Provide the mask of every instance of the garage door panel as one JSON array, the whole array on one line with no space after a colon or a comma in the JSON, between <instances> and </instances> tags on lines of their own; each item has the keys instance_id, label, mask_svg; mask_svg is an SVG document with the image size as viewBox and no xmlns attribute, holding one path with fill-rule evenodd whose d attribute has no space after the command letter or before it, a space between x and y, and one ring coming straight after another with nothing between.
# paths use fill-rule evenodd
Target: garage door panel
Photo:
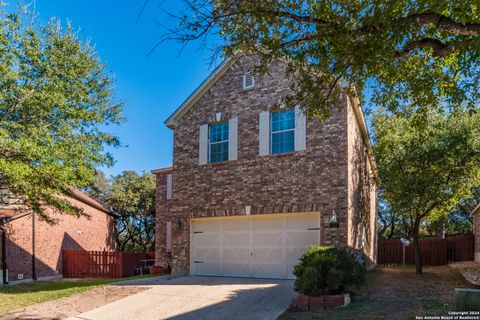
<instances>
[{"instance_id":1,"label":"garage door panel","mask_svg":"<svg viewBox=\"0 0 480 320\"><path fill-rule=\"evenodd\" d=\"M292 264L291 263L286 265L286 271L287 275L290 275L291 279L294 279L293 270L296 263Z\"/></svg>"},{"instance_id":2,"label":"garage door panel","mask_svg":"<svg viewBox=\"0 0 480 320\"><path fill-rule=\"evenodd\" d=\"M318 243L318 232L288 232L287 235L287 246L290 246L301 245L309 247L309 246L314 245Z\"/></svg>"},{"instance_id":3,"label":"garage door panel","mask_svg":"<svg viewBox=\"0 0 480 320\"><path fill-rule=\"evenodd\" d=\"M223 275L226 276L237 276L241 277L250 276L250 264L244 263L243 264L237 263L233 263L225 262L223 265Z\"/></svg>"},{"instance_id":4,"label":"garage door panel","mask_svg":"<svg viewBox=\"0 0 480 320\"><path fill-rule=\"evenodd\" d=\"M223 231L242 231L249 230L250 228L250 220L248 217L244 217L240 218L232 217L234 218L225 218L223 221Z\"/></svg>"},{"instance_id":5,"label":"garage door panel","mask_svg":"<svg viewBox=\"0 0 480 320\"><path fill-rule=\"evenodd\" d=\"M319 228L320 226L320 222L319 215L315 213L309 214L310 213L305 214L304 213L300 214L293 214L287 215L286 220L286 228L289 229L296 229L315 228Z\"/></svg>"},{"instance_id":6,"label":"garage door panel","mask_svg":"<svg viewBox=\"0 0 480 320\"><path fill-rule=\"evenodd\" d=\"M220 275L222 271L222 267L221 263L212 263L205 262L201 263L195 263L194 268L195 268L195 272L196 274L209 275Z\"/></svg>"},{"instance_id":7,"label":"garage door panel","mask_svg":"<svg viewBox=\"0 0 480 320\"><path fill-rule=\"evenodd\" d=\"M301 256L309 247L304 247L298 248L289 247L286 251L286 260L291 263L296 264Z\"/></svg>"},{"instance_id":8,"label":"garage door panel","mask_svg":"<svg viewBox=\"0 0 480 320\"><path fill-rule=\"evenodd\" d=\"M282 230L283 228L283 219L279 218L275 216L270 217L266 216L268 217L257 217L253 219L253 230Z\"/></svg>"},{"instance_id":9,"label":"garage door panel","mask_svg":"<svg viewBox=\"0 0 480 320\"><path fill-rule=\"evenodd\" d=\"M215 246L219 246L221 244L220 240L220 235L218 234L194 234L196 245L198 247L208 246L207 247Z\"/></svg>"},{"instance_id":10,"label":"garage door panel","mask_svg":"<svg viewBox=\"0 0 480 320\"><path fill-rule=\"evenodd\" d=\"M253 264L252 267L253 274L257 277L276 278L286 278L284 266L277 263L278 264L269 264L265 263L267 264Z\"/></svg>"},{"instance_id":11,"label":"garage door panel","mask_svg":"<svg viewBox=\"0 0 480 320\"><path fill-rule=\"evenodd\" d=\"M193 231L198 232L217 232L221 231L222 222L219 220L211 220L207 221L197 220L194 225Z\"/></svg>"},{"instance_id":12,"label":"garage door panel","mask_svg":"<svg viewBox=\"0 0 480 320\"><path fill-rule=\"evenodd\" d=\"M273 248L259 249L255 248L252 252L252 257L253 261L266 262L273 262L277 263L282 264L283 260L283 248Z\"/></svg>"},{"instance_id":13,"label":"garage door panel","mask_svg":"<svg viewBox=\"0 0 480 320\"><path fill-rule=\"evenodd\" d=\"M206 248L202 249L197 249L194 253L194 259L198 261L202 261L205 262L210 261L215 261L220 262L221 260L221 248Z\"/></svg>"},{"instance_id":14,"label":"garage door panel","mask_svg":"<svg viewBox=\"0 0 480 320\"><path fill-rule=\"evenodd\" d=\"M294 265L298 263L300 257L309 246L319 244L320 234L320 213L304 213L261 215L192 220L192 256L192 273L199 275L216 275L269 278L293 278L292 269ZM193 259L197 261L202 263L194 263Z\"/></svg>"},{"instance_id":15,"label":"garage door panel","mask_svg":"<svg viewBox=\"0 0 480 320\"><path fill-rule=\"evenodd\" d=\"M228 248L224 247L223 250L223 260L226 261L237 261L235 262L240 263L243 261L248 261L250 260L250 256L251 250L246 248Z\"/></svg>"},{"instance_id":16,"label":"garage door panel","mask_svg":"<svg viewBox=\"0 0 480 320\"><path fill-rule=\"evenodd\" d=\"M228 234L224 233L223 236L224 242L224 246L250 246L250 234L248 233L232 234Z\"/></svg>"},{"instance_id":17,"label":"garage door panel","mask_svg":"<svg viewBox=\"0 0 480 320\"><path fill-rule=\"evenodd\" d=\"M279 232L275 232L273 233L254 233L253 236L253 242L254 246L265 246L282 245L283 233Z\"/></svg>"}]
</instances>

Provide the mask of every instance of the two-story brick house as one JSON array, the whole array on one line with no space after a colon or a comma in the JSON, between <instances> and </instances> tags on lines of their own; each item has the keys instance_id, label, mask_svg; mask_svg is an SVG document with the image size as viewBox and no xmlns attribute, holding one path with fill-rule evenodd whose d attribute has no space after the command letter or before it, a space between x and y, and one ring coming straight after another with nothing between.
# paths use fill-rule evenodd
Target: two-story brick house
<instances>
[{"instance_id":1,"label":"two-story brick house","mask_svg":"<svg viewBox=\"0 0 480 320\"><path fill-rule=\"evenodd\" d=\"M332 116L322 123L314 119L307 119L300 108L271 110L272 105L288 90L290 82L285 75L285 66L282 62L272 63L266 75L252 75L254 57L244 56L223 62L178 109L166 121L166 125L174 131L174 154L172 167L153 170L157 177L157 215L156 264L170 264L173 272L208 275L285 278L292 278L292 268L298 261L299 256L311 245L346 246L362 250L369 264L376 262L376 188L371 179L374 166L366 127L358 101L344 95L341 105L332 107Z\"/></svg>"}]
</instances>

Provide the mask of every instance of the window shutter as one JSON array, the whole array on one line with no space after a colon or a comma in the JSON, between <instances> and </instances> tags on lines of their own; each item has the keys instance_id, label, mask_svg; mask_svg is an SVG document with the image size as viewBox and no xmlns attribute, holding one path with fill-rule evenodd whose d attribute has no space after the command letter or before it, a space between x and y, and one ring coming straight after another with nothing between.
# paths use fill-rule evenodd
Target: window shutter
<instances>
[{"instance_id":1,"label":"window shutter","mask_svg":"<svg viewBox=\"0 0 480 320\"><path fill-rule=\"evenodd\" d=\"M295 109L295 142L294 140L295 146L295 151L304 150L306 149L306 117L304 113L299 106L296 106Z\"/></svg>"},{"instance_id":2,"label":"window shutter","mask_svg":"<svg viewBox=\"0 0 480 320\"><path fill-rule=\"evenodd\" d=\"M172 198L172 186L173 188L172 174L168 174L166 178L167 178L166 193L166 198L167 200L171 200Z\"/></svg>"},{"instance_id":3,"label":"window shutter","mask_svg":"<svg viewBox=\"0 0 480 320\"><path fill-rule=\"evenodd\" d=\"M237 148L238 142L238 118L233 118L229 120L229 142L228 159L229 161L236 160L237 160L237 156L238 150L237 152L238 146Z\"/></svg>"},{"instance_id":4,"label":"window shutter","mask_svg":"<svg viewBox=\"0 0 480 320\"><path fill-rule=\"evenodd\" d=\"M202 125L200 126L199 137L199 164L202 165L207 163L208 161L208 125Z\"/></svg>"},{"instance_id":5,"label":"window shutter","mask_svg":"<svg viewBox=\"0 0 480 320\"><path fill-rule=\"evenodd\" d=\"M171 252L172 244L172 222L168 221L166 223L166 252Z\"/></svg>"},{"instance_id":6,"label":"window shutter","mask_svg":"<svg viewBox=\"0 0 480 320\"><path fill-rule=\"evenodd\" d=\"M263 112L260 112L259 117L259 155L262 156L269 155L270 151L270 145L269 147L270 141L270 113L267 111Z\"/></svg>"}]
</instances>

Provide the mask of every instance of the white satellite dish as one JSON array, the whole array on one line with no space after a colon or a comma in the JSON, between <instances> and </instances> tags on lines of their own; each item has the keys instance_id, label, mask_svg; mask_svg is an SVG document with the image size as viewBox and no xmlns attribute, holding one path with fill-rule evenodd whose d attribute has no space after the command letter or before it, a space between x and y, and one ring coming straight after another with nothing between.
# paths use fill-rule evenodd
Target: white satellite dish
<instances>
[{"instance_id":1,"label":"white satellite dish","mask_svg":"<svg viewBox=\"0 0 480 320\"><path fill-rule=\"evenodd\" d=\"M400 239L403 245L404 247L405 245L405 247L410 245L410 241L404 238L402 238Z\"/></svg>"}]
</instances>

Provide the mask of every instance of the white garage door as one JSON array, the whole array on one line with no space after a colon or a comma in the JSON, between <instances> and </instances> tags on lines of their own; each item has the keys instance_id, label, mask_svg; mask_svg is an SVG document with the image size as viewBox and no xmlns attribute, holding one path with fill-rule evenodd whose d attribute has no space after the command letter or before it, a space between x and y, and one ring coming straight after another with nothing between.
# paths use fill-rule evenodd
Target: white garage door
<instances>
[{"instance_id":1,"label":"white garage door","mask_svg":"<svg viewBox=\"0 0 480 320\"><path fill-rule=\"evenodd\" d=\"M190 270L193 275L212 275L267 278L284 278L289 279L293 278L292 269L305 250L311 246L320 244L320 214L316 212L306 213L274 214L232 217L191 219L191 253Z\"/></svg>"}]
</instances>

